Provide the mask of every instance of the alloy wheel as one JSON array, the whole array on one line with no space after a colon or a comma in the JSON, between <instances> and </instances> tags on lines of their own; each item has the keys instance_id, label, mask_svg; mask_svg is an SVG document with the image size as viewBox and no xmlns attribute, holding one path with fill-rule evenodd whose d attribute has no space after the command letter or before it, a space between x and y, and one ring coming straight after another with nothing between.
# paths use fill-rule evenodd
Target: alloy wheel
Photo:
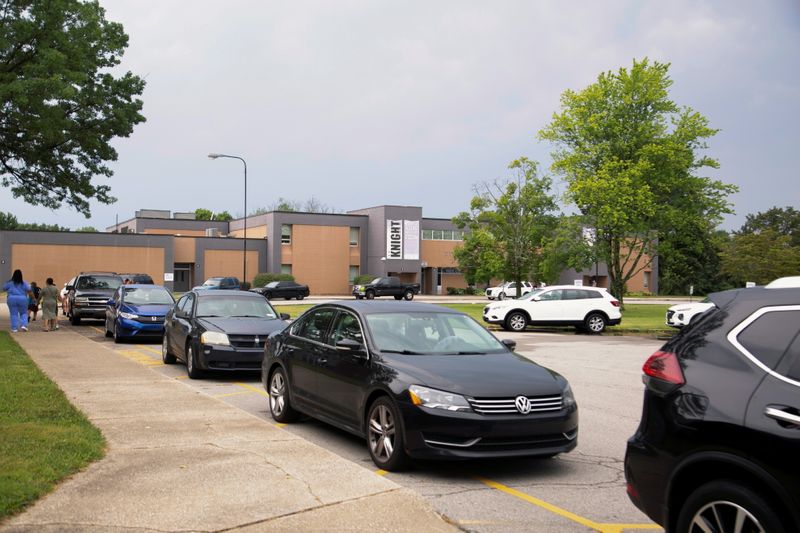
<instances>
[{"instance_id":1,"label":"alloy wheel","mask_svg":"<svg viewBox=\"0 0 800 533\"><path fill-rule=\"evenodd\" d=\"M713 501L700 508L693 517L690 524L689 533L716 532L724 533L731 532L751 532L765 533L765 530L756 517L745 508L730 501Z\"/></svg>"},{"instance_id":2,"label":"alloy wheel","mask_svg":"<svg viewBox=\"0 0 800 533\"><path fill-rule=\"evenodd\" d=\"M283 373L281 372L274 372L270 381L269 394L269 403L271 412L273 416L280 417L284 411L286 400L286 385Z\"/></svg>"},{"instance_id":3,"label":"alloy wheel","mask_svg":"<svg viewBox=\"0 0 800 533\"><path fill-rule=\"evenodd\" d=\"M372 411L369 422L369 444L374 456L381 462L385 462L390 460L394 452L395 445L396 425L393 415L386 405L382 404Z\"/></svg>"}]
</instances>

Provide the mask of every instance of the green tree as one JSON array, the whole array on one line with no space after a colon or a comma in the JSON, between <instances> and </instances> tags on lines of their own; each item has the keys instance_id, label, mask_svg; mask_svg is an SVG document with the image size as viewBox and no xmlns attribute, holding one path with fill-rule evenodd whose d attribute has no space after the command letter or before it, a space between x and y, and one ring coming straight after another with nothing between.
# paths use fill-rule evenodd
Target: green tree
<instances>
[{"instance_id":1,"label":"green tree","mask_svg":"<svg viewBox=\"0 0 800 533\"><path fill-rule=\"evenodd\" d=\"M213 219L215 220L224 221L230 221L234 218L233 217L228 211L223 211L215 214Z\"/></svg>"},{"instance_id":2,"label":"green tree","mask_svg":"<svg viewBox=\"0 0 800 533\"><path fill-rule=\"evenodd\" d=\"M791 207L782 208L774 207L764 212L760 212L754 215L748 213L746 221L737 234L746 234L759 233L767 230L771 230L780 235L788 236L792 246L800 246L800 212Z\"/></svg>"},{"instance_id":3,"label":"green tree","mask_svg":"<svg viewBox=\"0 0 800 533\"><path fill-rule=\"evenodd\" d=\"M674 226L688 223L717 225L723 214L732 212L726 197L738 188L696 174L704 168L718 168L718 161L698 153L707 147L706 140L716 134L705 117L687 107L680 107L669 98L668 91L672 83L668 75L669 65L645 60L633 62L631 69L602 73L595 83L578 92L567 90L561 95L561 109L539 133L539 138L555 144L552 169L566 179L568 200L574 203L595 231L598 257L608 265L611 292L622 301L627 281L650 265L660 246L669 241Z\"/></svg>"},{"instance_id":4,"label":"green tree","mask_svg":"<svg viewBox=\"0 0 800 533\"><path fill-rule=\"evenodd\" d=\"M203 208L199 208L194 211L196 220L209 220L230 221L233 217L227 211L223 211L218 213L214 213L213 211Z\"/></svg>"},{"instance_id":5,"label":"green tree","mask_svg":"<svg viewBox=\"0 0 800 533\"><path fill-rule=\"evenodd\" d=\"M19 224L16 216L11 213L5 212L0 212L0 230L12 230L17 229Z\"/></svg>"},{"instance_id":6,"label":"green tree","mask_svg":"<svg viewBox=\"0 0 800 533\"><path fill-rule=\"evenodd\" d=\"M501 265L500 272L504 278L516 282L519 290L521 281L528 279L538 279L544 242L555 226L557 206L551 192L551 179L545 176L538 176L536 162L523 157L510 163L508 168L516 174L513 179L480 184L475 188L476 196L471 200L470 212L463 212L452 219L459 228L469 228L475 239L481 239L488 245L471 256L484 257L489 261L486 273L495 272L492 263ZM468 260L464 265L469 272L472 268Z\"/></svg>"},{"instance_id":7,"label":"green tree","mask_svg":"<svg viewBox=\"0 0 800 533\"><path fill-rule=\"evenodd\" d=\"M537 280L549 284L556 283L562 271L566 268L571 268L581 272L598 262L593 229L587 227L586 223L582 216L561 216L551 234L545 237L543 244L542 259Z\"/></svg>"},{"instance_id":8,"label":"green tree","mask_svg":"<svg viewBox=\"0 0 800 533\"><path fill-rule=\"evenodd\" d=\"M735 234L721 252L722 272L731 278L737 286L744 286L745 282L750 281L760 284L765 284L779 277L797 275L800 270L800 247L792 246L790 235L781 235L770 228L756 233Z\"/></svg>"},{"instance_id":9,"label":"green tree","mask_svg":"<svg viewBox=\"0 0 800 533\"><path fill-rule=\"evenodd\" d=\"M0 230L12 230L53 231L57 231L66 232L71 230L69 228L60 226L56 224L30 223L21 223L17 220L16 216L9 212L0 212Z\"/></svg>"},{"instance_id":10,"label":"green tree","mask_svg":"<svg viewBox=\"0 0 800 533\"><path fill-rule=\"evenodd\" d=\"M78 228L74 231L79 232L98 232L98 231L95 227L91 226L85 226Z\"/></svg>"},{"instance_id":11,"label":"green tree","mask_svg":"<svg viewBox=\"0 0 800 533\"><path fill-rule=\"evenodd\" d=\"M7 0L0 9L0 178L4 187L9 187L14 197L20 197L28 204L57 208L64 202L86 216L90 216L89 200L93 199L106 204L114 202L109 185L92 185L92 178L99 175L110 177L113 173L106 163L117 160L118 155L111 143L115 137L129 137L135 125L146 120L141 116L143 80L129 72L116 77L111 72L119 63L129 40L120 24L105 20L105 12L96 1L62 0Z\"/></svg>"},{"instance_id":12,"label":"green tree","mask_svg":"<svg viewBox=\"0 0 800 533\"><path fill-rule=\"evenodd\" d=\"M471 286L479 282L486 282L488 285L493 278L503 277L503 251L496 239L486 228L475 227L473 231L468 232L464 237L464 244L455 248L453 254L466 281Z\"/></svg>"}]
</instances>

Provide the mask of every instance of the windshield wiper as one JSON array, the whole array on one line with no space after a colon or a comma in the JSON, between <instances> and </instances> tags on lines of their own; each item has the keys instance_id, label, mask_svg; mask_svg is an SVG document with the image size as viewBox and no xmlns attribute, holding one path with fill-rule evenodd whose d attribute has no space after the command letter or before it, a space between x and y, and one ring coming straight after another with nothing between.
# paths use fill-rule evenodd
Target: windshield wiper
<instances>
[{"instance_id":1,"label":"windshield wiper","mask_svg":"<svg viewBox=\"0 0 800 533\"><path fill-rule=\"evenodd\" d=\"M395 350L381 349L380 351L383 353L394 353L406 355L421 355L421 353L419 352L407 350Z\"/></svg>"},{"instance_id":2,"label":"windshield wiper","mask_svg":"<svg viewBox=\"0 0 800 533\"><path fill-rule=\"evenodd\" d=\"M267 317L259 315L233 315L229 317L232 318L275 318L273 317Z\"/></svg>"}]
</instances>

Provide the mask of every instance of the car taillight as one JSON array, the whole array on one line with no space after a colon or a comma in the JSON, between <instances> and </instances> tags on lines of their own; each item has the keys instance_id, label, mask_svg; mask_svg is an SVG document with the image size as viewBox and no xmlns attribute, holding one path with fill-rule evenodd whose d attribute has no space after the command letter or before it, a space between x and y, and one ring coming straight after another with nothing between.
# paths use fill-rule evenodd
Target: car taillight
<instances>
[{"instance_id":1,"label":"car taillight","mask_svg":"<svg viewBox=\"0 0 800 533\"><path fill-rule=\"evenodd\" d=\"M656 351L650 357L643 366L643 371L646 376L664 381L668 383L680 386L686 382L677 355L671 352Z\"/></svg>"},{"instance_id":2,"label":"car taillight","mask_svg":"<svg viewBox=\"0 0 800 533\"><path fill-rule=\"evenodd\" d=\"M616 307L620 307L620 303L618 300L614 299L612 299L610 303L611 303L612 306Z\"/></svg>"}]
</instances>

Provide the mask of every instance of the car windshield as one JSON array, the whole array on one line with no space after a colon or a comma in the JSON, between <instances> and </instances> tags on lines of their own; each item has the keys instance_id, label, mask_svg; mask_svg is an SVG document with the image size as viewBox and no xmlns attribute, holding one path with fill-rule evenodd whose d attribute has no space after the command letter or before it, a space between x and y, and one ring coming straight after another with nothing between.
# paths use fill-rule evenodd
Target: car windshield
<instances>
[{"instance_id":1,"label":"car windshield","mask_svg":"<svg viewBox=\"0 0 800 533\"><path fill-rule=\"evenodd\" d=\"M400 313L383 313L367 314L366 319L373 340L380 352L425 355L458 354L462 355L473 354L500 353L506 351L505 347L481 325L466 315L451 313L429 312L402 312Z\"/></svg>"},{"instance_id":2,"label":"car windshield","mask_svg":"<svg viewBox=\"0 0 800 533\"><path fill-rule=\"evenodd\" d=\"M371 284L377 284L380 280L382 278L377 278L373 279L370 283Z\"/></svg>"},{"instance_id":3,"label":"car windshield","mask_svg":"<svg viewBox=\"0 0 800 533\"><path fill-rule=\"evenodd\" d=\"M273 281L268 283L264 286L267 288L273 288L277 287L278 283L277 281Z\"/></svg>"},{"instance_id":4,"label":"car windshield","mask_svg":"<svg viewBox=\"0 0 800 533\"><path fill-rule=\"evenodd\" d=\"M265 318L274 319L278 318L276 311L275 311L266 299L260 296L254 298L245 296L229 296L225 297L214 297L200 298L197 307L197 317L229 317L252 318Z\"/></svg>"},{"instance_id":5,"label":"car windshield","mask_svg":"<svg viewBox=\"0 0 800 533\"><path fill-rule=\"evenodd\" d=\"M529 300L538 295L542 293L544 289L540 288L541 289L536 289L519 297L515 298L518 300Z\"/></svg>"},{"instance_id":6,"label":"car windshield","mask_svg":"<svg viewBox=\"0 0 800 533\"><path fill-rule=\"evenodd\" d=\"M129 304L136 305L173 305L174 299L167 289L161 288L127 287L124 288L124 301Z\"/></svg>"},{"instance_id":7,"label":"car windshield","mask_svg":"<svg viewBox=\"0 0 800 533\"><path fill-rule=\"evenodd\" d=\"M122 278L115 276L91 275L93 276L82 276L78 281L76 289L81 290L104 290L108 289L115 290L122 284Z\"/></svg>"},{"instance_id":8,"label":"car windshield","mask_svg":"<svg viewBox=\"0 0 800 533\"><path fill-rule=\"evenodd\" d=\"M203 286L210 287L212 287L219 286L221 282L222 278L210 278L203 283Z\"/></svg>"}]
</instances>

